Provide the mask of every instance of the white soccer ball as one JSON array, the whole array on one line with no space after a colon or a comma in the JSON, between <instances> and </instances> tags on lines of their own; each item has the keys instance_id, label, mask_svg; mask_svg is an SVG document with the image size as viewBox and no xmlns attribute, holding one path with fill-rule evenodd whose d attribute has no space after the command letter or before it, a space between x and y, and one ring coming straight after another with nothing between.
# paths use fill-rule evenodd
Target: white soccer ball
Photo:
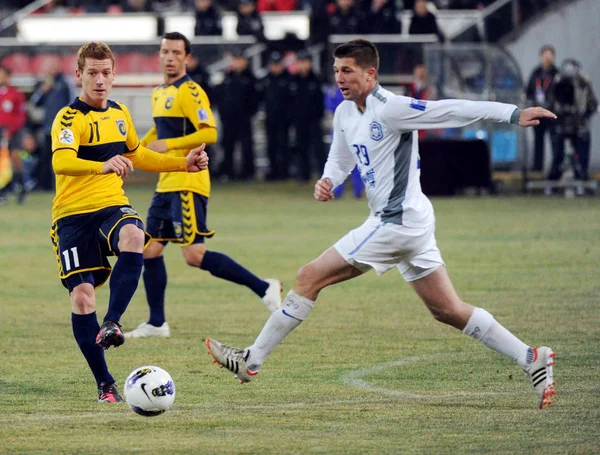
<instances>
[{"instance_id":1,"label":"white soccer ball","mask_svg":"<svg viewBox=\"0 0 600 455\"><path fill-rule=\"evenodd\" d=\"M175 385L169 373L159 367L153 366L143 366L132 371L125 381L124 390L125 400L134 412L144 416L155 416L163 413L172 407L175 397Z\"/></svg>"}]
</instances>

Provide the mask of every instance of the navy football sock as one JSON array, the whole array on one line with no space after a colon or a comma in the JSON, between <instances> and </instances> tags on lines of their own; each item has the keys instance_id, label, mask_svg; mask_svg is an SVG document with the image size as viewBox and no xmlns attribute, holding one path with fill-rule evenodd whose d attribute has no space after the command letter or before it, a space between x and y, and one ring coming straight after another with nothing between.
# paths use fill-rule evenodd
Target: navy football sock
<instances>
[{"instance_id":1,"label":"navy football sock","mask_svg":"<svg viewBox=\"0 0 600 455\"><path fill-rule=\"evenodd\" d=\"M109 306L104 321L110 320L118 323L122 315L125 311L137 288L143 265L143 253L122 252L116 262L110 278L110 289Z\"/></svg>"},{"instance_id":2,"label":"navy football sock","mask_svg":"<svg viewBox=\"0 0 600 455\"><path fill-rule=\"evenodd\" d=\"M165 292L167 284L167 274L163 256L153 258L145 259L144 264L143 278L150 314L148 323L154 326L158 327L162 326L165 321Z\"/></svg>"},{"instance_id":3,"label":"navy football sock","mask_svg":"<svg viewBox=\"0 0 600 455\"><path fill-rule=\"evenodd\" d=\"M241 285L245 285L261 298L264 296L268 288L269 284L256 276L228 256L221 253L206 251L200 267L203 270L209 271L212 275Z\"/></svg>"},{"instance_id":4,"label":"navy football sock","mask_svg":"<svg viewBox=\"0 0 600 455\"><path fill-rule=\"evenodd\" d=\"M114 379L109 372L105 359L104 349L95 344L96 338L100 328L95 312L84 315L80 315L72 313L72 326L74 337L92 372L96 380L98 386L103 382L114 383Z\"/></svg>"}]
</instances>

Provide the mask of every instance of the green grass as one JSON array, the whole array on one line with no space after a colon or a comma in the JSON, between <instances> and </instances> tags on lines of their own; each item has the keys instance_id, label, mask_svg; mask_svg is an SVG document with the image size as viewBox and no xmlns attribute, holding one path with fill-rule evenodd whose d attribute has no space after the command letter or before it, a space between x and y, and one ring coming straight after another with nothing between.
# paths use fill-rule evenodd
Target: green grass
<instances>
[{"instance_id":1,"label":"green grass","mask_svg":"<svg viewBox=\"0 0 600 455\"><path fill-rule=\"evenodd\" d=\"M451 328L436 323L395 270L379 278L373 273L323 291L308 321L290 335L271 356L256 381L241 387L229 373L213 366L201 341L208 336L241 347L251 344L268 315L253 293L185 265L178 247L169 246L166 256L169 278L167 313L173 334L169 340L130 340L121 348L107 351L108 364L120 387L132 368L153 363L170 371L177 385L177 396L173 410L154 419L137 416L125 405L97 404L95 385L71 334L69 297L59 282L49 235L51 196L34 194L25 206L0 206L0 409L0 453L233 453L256 454L283 453L363 454L406 453L600 453L600 288L599 259L600 206L597 200L530 197L435 199L438 242L457 290L464 300L486 308L527 343L551 345L559 357L556 372L558 394L550 410L537 411L530 383L518 367ZM310 186L260 185L216 186L210 205L209 226L218 231L209 248L227 253L262 277L279 276L288 290L299 267L322 252L367 216L366 203L348 198L328 204L315 203ZM128 329L143 321L148 313L141 285L121 323ZM149 186L127 188L133 205L144 215L153 191ZM106 311L107 286L98 292L99 315Z\"/></svg>"}]
</instances>

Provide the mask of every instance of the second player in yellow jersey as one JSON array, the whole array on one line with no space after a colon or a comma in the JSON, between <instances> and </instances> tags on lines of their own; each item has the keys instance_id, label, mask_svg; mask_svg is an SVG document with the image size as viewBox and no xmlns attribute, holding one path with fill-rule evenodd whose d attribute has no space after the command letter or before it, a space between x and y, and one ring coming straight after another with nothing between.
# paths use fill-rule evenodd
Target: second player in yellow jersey
<instances>
[{"instance_id":1,"label":"second player in yellow jersey","mask_svg":"<svg viewBox=\"0 0 600 455\"><path fill-rule=\"evenodd\" d=\"M212 237L214 232L207 227L207 209L210 192L210 179L207 171L193 176L170 172L161 174L146 220L146 229L154 240L144 252L144 283L150 311L149 320L124 336L134 338L153 336L170 336L170 330L165 318L164 305L167 276L163 255L164 248L170 241L182 246L182 254L188 265L205 270L215 276L247 287L260 297L267 308L272 312L279 306L281 299L281 284L279 280L259 278L225 254L207 250L204 242L206 237ZM163 71L164 83L152 92L152 107L154 126L141 141L151 149L158 152L179 156L200 143L214 143L217 139L217 131L209 101L203 89L186 74L186 65L190 58L191 46L189 40L182 34L175 32L165 34L160 44L159 57Z\"/></svg>"}]
</instances>

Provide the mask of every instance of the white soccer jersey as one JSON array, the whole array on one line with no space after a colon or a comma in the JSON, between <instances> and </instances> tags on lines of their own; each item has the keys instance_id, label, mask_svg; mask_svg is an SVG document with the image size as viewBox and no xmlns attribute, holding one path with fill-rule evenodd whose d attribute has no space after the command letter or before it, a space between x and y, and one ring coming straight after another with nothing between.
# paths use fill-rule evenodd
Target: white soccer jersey
<instances>
[{"instance_id":1,"label":"white soccer jersey","mask_svg":"<svg viewBox=\"0 0 600 455\"><path fill-rule=\"evenodd\" d=\"M356 164L364 183L371 215L379 217L384 221L410 227L421 227L433 221L433 209L428 199L422 192L420 182L420 160L418 150L418 138L415 130L460 127L482 120L489 120L508 123L518 106L493 102L480 102L459 100L424 101L396 95L378 85L366 98L366 110L362 114L353 101L343 101L335 111L333 123L334 130L332 143L322 177L331 179L334 188L345 180Z\"/></svg>"}]
</instances>

